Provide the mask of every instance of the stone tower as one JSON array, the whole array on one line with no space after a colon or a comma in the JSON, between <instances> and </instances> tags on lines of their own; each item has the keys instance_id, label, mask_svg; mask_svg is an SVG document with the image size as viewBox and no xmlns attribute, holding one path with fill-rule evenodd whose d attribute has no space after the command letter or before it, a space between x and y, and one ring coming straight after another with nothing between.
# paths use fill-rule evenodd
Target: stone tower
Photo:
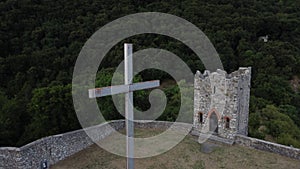
<instances>
[{"instance_id":1,"label":"stone tower","mask_svg":"<svg viewBox=\"0 0 300 169\"><path fill-rule=\"evenodd\" d=\"M236 71L229 74L222 70L218 70L215 72L210 72L206 70L202 75L201 72L197 71L194 81L194 128L201 133L211 133L227 139L233 139L236 134L248 135L248 122L249 106L250 90L251 68L247 68L240 68Z\"/></svg>"}]
</instances>

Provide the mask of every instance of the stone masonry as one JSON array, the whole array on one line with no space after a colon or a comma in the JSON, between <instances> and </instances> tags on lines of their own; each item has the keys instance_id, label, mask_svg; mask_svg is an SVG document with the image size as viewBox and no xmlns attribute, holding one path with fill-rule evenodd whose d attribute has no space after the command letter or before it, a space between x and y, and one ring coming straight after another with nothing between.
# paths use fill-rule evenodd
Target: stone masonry
<instances>
[{"instance_id":1,"label":"stone masonry","mask_svg":"<svg viewBox=\"0 0 300 169\"><path fill-rule=\"evenodd\" d=\"M31 169L35 168L37 169L41 168L41 163L46 160L48 165L48 167L80 151L95 143L86 135L83 129L74 131L57 135L42 138L19 148L13 147L0 147L0 169ZM252 138L242 135L237 134L234 140L235 144L280 154L282 155L300 160L300 149L290 147L257 139ZM117 130L123 129L126 126L124 120L117 120L91 127L89 130L95 130L99 135L99 139L102 139L113 133L113 130L107 126L110 126ZM164 130L170 127L174 123L163 121L135 121L135 127L140 128L162 129Z\"/></svg>"},{"instance_id":2,"label":"stone masonry","mask_svg":"<svg viewBox=\"0 0 300 169\"><path fill-rule=\"evenodd\" d=\"M194 81L194 120L193 124L195 129L202 133L212 133L220 137L233 140L236 134L244 135L248 135L248 122L249 106L250 90L251 68L240 68L236 71L229 74L222 70L218 70L215 72L210 72L206 70L202 75L201 72L197 71Z\"/></svg>"},{"instance_id":3,"label":"stone masonry","mask_svg":"<svg viewBox=\"0 0 300 169\"><path fill-rule=\"evenodd\" d=\"M83 129L79 130L42 138L23 146L19 148L15 147L0 147L0 169L40 169L42 162L47 161L47 168L52 165L82 150L88 147L94 143L88 136ZM97 140L103 139L118 130L124 129L125 125L125 120L115 120L84 129L96 134L98 139ZM135 121L135 127L138 128L164 129L168 129L173 123L172 122L156 121L145 121L141 120L139 121Z\"/></svg>"}]
</instances>

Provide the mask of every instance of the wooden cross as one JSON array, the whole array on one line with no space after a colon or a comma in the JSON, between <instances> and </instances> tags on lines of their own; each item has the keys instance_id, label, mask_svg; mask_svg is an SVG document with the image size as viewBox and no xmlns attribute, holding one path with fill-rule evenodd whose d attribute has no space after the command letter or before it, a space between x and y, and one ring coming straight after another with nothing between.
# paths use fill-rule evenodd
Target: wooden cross
<instances>
[{"instance_id":1,"label":"wooden cross","mask_svg":"<svg viewBox=\"0 0 300 169\"><path fill-rule=\"evenodd\" d=\"M160 81L156 80L138 83L132 83L133 77L132 54L132 44L129 44L125 43L124 46L124 57L125 63L124 61L125 67L125 84L123 85L112 86L100 88L93 89L89 89L89 98L93 98L100 97L117 94L124 93L125 93L125 115L126 133L127 137L126 141L127 145L126 151L127 155L127 169L134 169L134 158L133 160L134 154L134 126L133 119L134 121L133 110L133 91L152 88L157 87L160 85Z\"/></svg>"}]
</instances>

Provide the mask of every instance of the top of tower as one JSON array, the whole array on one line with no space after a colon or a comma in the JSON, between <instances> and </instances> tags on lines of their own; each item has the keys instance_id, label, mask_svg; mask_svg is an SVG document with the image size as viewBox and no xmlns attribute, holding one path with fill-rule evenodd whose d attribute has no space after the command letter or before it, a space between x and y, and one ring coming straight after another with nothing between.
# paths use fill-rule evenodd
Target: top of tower
<instances>
[{"instance_id":1,"label":"top of tower","mask_svg":"<svg viewBox=\"0 0 300 169\"><path fill-rule=\"evenodd\" d=\"M251 67L240 67L238 70L228 74L226 71L219 69L218 69L214 72L210 72L209 70L205 70L203 74L199 71L196 72L195 77L197 77L201 79L204 79L210 75L217 74L222 75L229 79L233 77L237 77L243 75L251 74Z\"/></svg>"}]
</instances>

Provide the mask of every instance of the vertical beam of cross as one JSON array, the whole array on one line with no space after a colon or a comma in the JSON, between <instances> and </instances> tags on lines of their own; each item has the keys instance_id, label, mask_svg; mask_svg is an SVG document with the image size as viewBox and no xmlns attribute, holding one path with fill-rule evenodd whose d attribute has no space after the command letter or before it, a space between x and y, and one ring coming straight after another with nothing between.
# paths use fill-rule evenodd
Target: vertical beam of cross
<instances>
[{"instance_id":1,"label":"vertical beam of cross","mask_svg":"<svg viewBox=\"0 0 300 169\"><path fill-rule=\"evenodd\" d=\"M129 92L125 94L125 108L126 126L127 138L126 136L127 148L126 147L127 152L127 169L133 169L134 167L134 139L133 141L134 135L134 125L133 118L134 120L133 113L133 93L134 92L130 91ZM125 42L124 47L125 75L125 85L132 85L133 75L132 56L132 44L128 44L126 43Z\"/></svg>"},{"instance_id":2,"label":"vertical beam of cross","mask_svg":"<svg viewBox=\"0 0 300 169\"><path fill-rule=\"evenodd\" d=\"M125 93L125 113L126 135L126 142L127 164L127 169L134 169L134 127L133 104L133 91L148 89L152 88L157 87L160 85L160 81L158 80L149 81L137 83L132 83L133 79L133 74L132 51L132 44L126 44L125 42L124 46L124 50L125 74L125 84L123 85L112 86L92 89L89 89L89 98L93 98L106 96L116 94Z\"/></svg>"}]
</instances>

